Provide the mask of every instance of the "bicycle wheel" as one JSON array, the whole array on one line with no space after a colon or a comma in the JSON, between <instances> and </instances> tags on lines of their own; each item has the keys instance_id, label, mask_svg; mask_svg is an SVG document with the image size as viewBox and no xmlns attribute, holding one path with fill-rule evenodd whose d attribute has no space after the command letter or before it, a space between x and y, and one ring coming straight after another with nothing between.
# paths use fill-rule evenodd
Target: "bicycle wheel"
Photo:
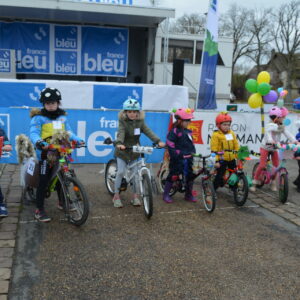
<instances>
[{"instance_id":1,"label":"bicycle wheel","mask_svg":"<svg viewBox=\"0 0 300 300\"><path fill-rule=\"evenodd\" d=\"M281 173L279 176L279 199L282 203L286 203L286 202L288 198L288 177L286 173Z\"/></svg>"},{"instance_id":2,"label":"bicycle wheel","mask_svg":"<svg viewBox=\"0 0 300 300\"><path fill-rule=\"evenodd\" d=\"M247 200L249 189L248 181L245 175L246 174L238 174L238 180L237 184L233 187L234 198L234 202L235 202L237 206L243 206Z\"/></svg>"},{"instance_id":3,"label":"bicycle wheel","mask_svg":"<svg viewBox=\"0 0 300 300\"><path fill-rule=\"evenodd\" d=\"M254 166L252 172L252 178L253 180L257 169L259 165L259 162L257 162ZM255 186L259 188L263 187L263 186L265 182L265 176L261 176L260 182L261 180L261 184L257 185Z\"/></svg>"},{"instance_id":4,"label":"bicycle wheel","mask_svg":"<svg viewBox=\"0 0 300 300\"><path fill-rule=\"evenodd\" d=\"M67 217L69 222L77 226L83 225L86 221L88 217L89 211L89 203L86 192L85 192L84 188L78 179L74 177L68 177L59 175L61 183L64 196L65 204L64 202L65 213Z\"/></svg>"},{"instance_id":5,"label":"bicycle wheel","mask_svg":"<svg viewBox=\"0 0 300 300\"><path fill-rule=\"evenodd\" d=\"M142 183L141 181L142 187L142 191L141 195L142 197L144 210L145 216L149 219L150 219L153 213L153 203L152 188L150 179L148 175L149 174L143 174L142 177Z\"/></svg>"},{"instance_id":6,"label":"bicycle wheel","mask_svg":"<svg viewBox=\"0 0 300 300\"><path fill-rule=\"evenodd\" d=\"M29 197L29 200L32 202L36 202L36 188L31 187L27 187L25 192L26 192Z\"/></svg>"},{"instance_id":7,"label":"bicycle wheel","mask_svg":"<svg viewBox=\"0 0 300 300\"><path fill-rule=\"evenodd\" d=\"M164 192L164 188L165 184L168 174L169 170L167 169L166 169L162 171L159 176L158 184L160 189L162 193ZM177 191L176 186L174 183L173 186L170 191L169 194L171 196L173 196Z\"/></svg>"},{"instance_id":8,"label":"bicycle wheel","mask_svg":"<svg viewBox=\"0 0 300 300\"><path fill-rule=\"evenodd\" d=\"M115 191L115 182L117 171L117 162L115 159L111 159L107 164L105 170L105 182L107 190L110 193L108 194L114 195Z\"/></svg>"},{"instance_id":9,"label":"bicycle wheel","mask_svg":"<svg viewBox=\"0 0 300 300\"><path fill-rule=\"evenodd\" d=\"M206 180L202 179L202 197L204 205L207 211L211 213L213 212L216 206L216 201L217 199L216 194L214 189L213 184L211 180Z\"/></svg>"}]
</instances>

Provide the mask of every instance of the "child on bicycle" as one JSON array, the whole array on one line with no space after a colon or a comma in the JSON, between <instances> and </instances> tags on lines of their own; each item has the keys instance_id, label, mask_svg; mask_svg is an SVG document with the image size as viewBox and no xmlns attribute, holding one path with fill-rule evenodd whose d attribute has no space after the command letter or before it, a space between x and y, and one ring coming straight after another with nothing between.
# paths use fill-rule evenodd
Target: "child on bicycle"
<instances>
[{"instance_id":1,"label":"child on bicycle","mask_svg":"<svg viewBox=\"0 0 300 300\"><path fill-rule=\"evenodd\" d=\"M283 124L284 118L288 115L288 110L284 107L273 106L269 112L270 122L266 126L266 132L261 145L260 150L260 162L254 176L252 188L250 186L250 190L254 192L256 191L256 186L261 184L260 179L259 179L262 171L266 166L268 158L269 152L271 155L272 163L274 167L279 167L279 159L278 150L276 150L275 145L281 141L282 133L290 142L295 143L296 141L293 135L287 130ZM271 181L271 191L277 191L276 180Z\"/></svg>"},{"instance_id":2,"label":"child on bicycle","mask_svg":"<svg viewBox=\"0 0 300 300\"><path fill-rule=\"evenodd\" d=\"M39 159L39 182L36 194L36 204L35 219L42 222L48 222L52 219L46 214L44 207L44 200L48 184L51 178L52 167L47 160L47 155L49 143L53 134L57 130L65 130L69 132L71 141L75 141L80 144L84 144L84 142L72 132L67 120L65 111L58 106L60 106L61 96L60 92L55 88L51 88L47 87L41 92L39 101L43 104L43 109L34 109L31 111L30 138L35 146L38 159ZM59 200L57 208L63 211L63 203ZM56 187L59 198L60 198L60 185L58 181Z\"/></svg>"},{"instance_id":3,"label":"child on bicycle","mask_svg":"<svg viewBox=\"0 0 300 300\"><path fill-rule=\"evenodd\" d=\"M3 144L2 151L11 151L12 149L12 147L9 141L5 132L1 127L0 130L0 137L3 138ZM4 197L0 186L0 217L7 217L8 215L8 213L6 205L4 201Z\"/></svg>"},{"instance_id":4,"label":"child on bicycle","mask_svg":"<svg viewBox=\"0 0 300 300\"><path fill-rule=\"evenodd\" d=\"M224 152L224 154L216 155L216 159L215 168L217 169L217 173L213 182L215 191L216 189L224 186L224 180L223 178L227 168L232 169L236 169L236 164L237 152L239 149L239 145L238 141L234 132L230 129L232 121L232 117L226 112L222 112L216 116L215 122L218 129L214 131L212 135L210 144L211 152L215 153L220 152Z\"/></svg>"},{"instance_id":5,"label":"child on bicycle","mask_svg":"<svg viewBox=\"0 0 300 300\"><path fill-rule=\"evenodd\" d=\"M163 147L166 145L152 131L145 123L145 113L140 110L140 105L138 101L134 99L127 99L123 104L123 110L118 114L119 126L115 143L115 154L117 161L117 173L115 183L115 193L113 199L112 199L114 207L119 208L123 207L120 197L120 190L122 179L125 173L127 164L132 163L139 157L139 153L135 153L130 149L126 149L127 147L131 147L139 144L141 134L143 133L155 143L157 143L159 147ZM133 206L140 206L141 202L137 193L137 178L135 178L135 183L133 187L134 191L133 197L131 202ZM132 170L137 174L138 170Z\"/></svg>"},{"instance_id":6,"label":"child on bicycle","mask_svg":"<svg viewBox=\"0 0 300 300\"><path fill-rule=\"evenodd\" d=\"M295 153L295 155L294 156L298 163L298 176L294 182L293 182L296 187L297 187L297 191L300 192L300 149L298 149ZM296 140L298 141L298 145L300 142L300 120L297 120L296 123L296 125L299 129L298 128L298 133L296 135Z\"/></svg>"},{"instance_id":7,"label":"child on bicycle","mask_svg":"<svg viewBox=\"0 0 300 300\"><path fill-rule=\"evenodd\" d=\"M192 131L188 129L188 126L194 117L193 112L195 111L188 108L178 108L175 113L174 116L176 120L172 127L167 136L167 145L170 157L169 168L169 173L166 179L163 196L163 200L167 203L172 203L173 201L169 194L172 188L174 180L186 170L187 176L186 175L185 197L185 201L196 202L196 198L194 198L192 188L193 190L193 181L194 181L192 165L193 165L193 157L190 155L196 152L194 144L192 135Z\"/></svg>"}]
</instances>

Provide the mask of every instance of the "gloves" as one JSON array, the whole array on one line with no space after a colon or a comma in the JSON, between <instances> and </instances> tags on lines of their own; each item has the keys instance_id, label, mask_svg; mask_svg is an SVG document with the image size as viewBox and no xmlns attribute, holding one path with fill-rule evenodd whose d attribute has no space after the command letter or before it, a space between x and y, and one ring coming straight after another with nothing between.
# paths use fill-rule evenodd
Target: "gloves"
<instances>
[{"instance_id":1,"label":"gloves","mask_svg":"<svg viewBox=\"0 0 300 300\"><path fill-rule=\"evenodd\" d=\"M42 140L40 140L36 142L36 148L39 150L44 150L41 148L46 147L49 145L47 142L46 142Z\"/></svg>"}]
</instances>

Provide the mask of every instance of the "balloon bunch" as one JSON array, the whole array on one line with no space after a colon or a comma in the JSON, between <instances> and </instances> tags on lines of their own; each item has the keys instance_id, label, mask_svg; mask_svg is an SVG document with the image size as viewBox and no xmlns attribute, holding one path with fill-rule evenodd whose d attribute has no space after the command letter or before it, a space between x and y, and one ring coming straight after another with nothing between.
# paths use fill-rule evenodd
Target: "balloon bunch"
<instances>
[{"instance_id":1,"label":"balloon bunch","mask_svg":"<svg viewBox=\"0 0 300 300\"><path fill-rule=\"evenodd\" d=\"M258 80L252 79L248 79L245 84L246 89L251 93L254 93L248 98L248 103L251 108L258 108L262 106L263 104L263 100L267 103L275 103L278 98L276 91L272 90L271 91L270 78L271 80L270 75L267 71L263 71L258 74L257 79Z\"/></svg>"}]
</instances>

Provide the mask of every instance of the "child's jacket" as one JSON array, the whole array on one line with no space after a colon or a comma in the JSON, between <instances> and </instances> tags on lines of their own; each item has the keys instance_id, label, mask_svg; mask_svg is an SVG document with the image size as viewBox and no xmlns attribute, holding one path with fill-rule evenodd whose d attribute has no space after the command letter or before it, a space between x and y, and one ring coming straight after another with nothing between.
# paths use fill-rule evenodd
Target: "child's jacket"
<instances>
[{"instance_id":1,"label":"child's jacket","mask_svg":"<svg viewBox=\"0 0 300 300\"><path fill-rule=\"evenodd\" d=\"M124 111L121 111L118 116L119 118L119 124L117 136L115 145L119 144L124 145L127 147L131 147L140 144L140 137L142 133L144 134L155 143L158 143L160 140L152 131L146 124L144 119L145 115L142 110L139 115L139 119L133 120L129 119ZM115 156L120 158L127 162L135 160L139 157L139 153L134 153L129 149L121 150L116 147L115 150Z\"/></svg>"},{"instance_id":2,"label":"child's jacket","mask_svg":"<svg viewBox=\"0 0 300 300\"><path fill-rule=\"evenodd\" d=\"M193 141L192 135L192 131L188 129L173 127L169 132L167 136L167 140L166 145L167 143L169 153L172 160L177 159L182 159L184 155L189 155L196 152L196 150Z\"/></svg>"},{"instance_id":3,"label":"child's jacket","mask_svg":"<svg viewBox=\"0 0 300 300\"><path fill-rule=\"evenodd\" d=\"M221 158L226 161L230 161L236 159L237 155L236 153L225 151L226 150L231 150L238 151L239 149L239 144L235 134L232 130L229 130L229 132L225 134L221 131L219 130L215 130L211 138L211 142L210 144L211 148L211 152L220 152L224 151L224 154L221 156L217 155L216 157L216 161L219 161Z\"/></svg>"}]
</instances>

